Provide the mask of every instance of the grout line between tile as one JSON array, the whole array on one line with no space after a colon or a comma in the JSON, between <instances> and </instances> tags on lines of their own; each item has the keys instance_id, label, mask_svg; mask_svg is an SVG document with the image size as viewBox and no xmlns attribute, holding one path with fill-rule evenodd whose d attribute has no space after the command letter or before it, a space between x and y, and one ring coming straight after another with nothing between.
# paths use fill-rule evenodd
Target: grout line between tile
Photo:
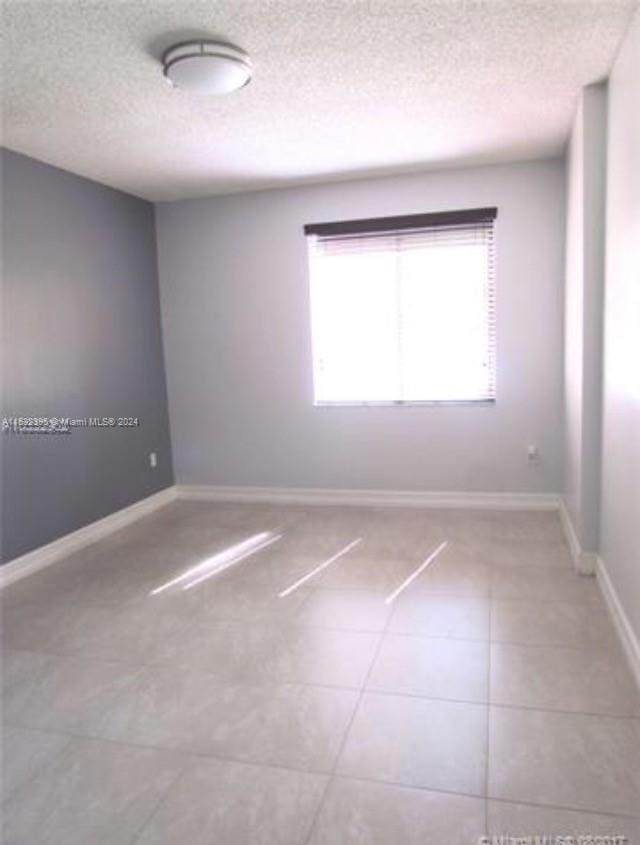
<instances>
[{"instance_id":1,"label":"grout line between tile","mask_svg":"<svg viewBox=\"0 0 640 845\"><path fill-rule=\"evenodd\" d=\"M64 660L77 660L81 662L102 663L106 665L117 665L130 668L133 674L137 675L147 670L157 670L166 671L177 669L198 675L206 676L219 686L230 687L266 688L299 687L349 692L358 692L376 695L453 703L534 712L539 712L572 716L583 716L640 722L640 713L634 714L609 713L587 710L572 710L523 704L511 704L491 700L491 690L489 685L487 700L483 700L437 696L399 690L367 687L373 667L385 637L394 633L386 631L375 633L379 638L373 659L365 676L364 685L355 684L350 686L346 685L290 680L262 680L254 682L243 680L224 680L209 670L170 663L162 663L132 664L110 659L88 658L72 654L59 654L36 652L29 653L46 654ZM49 730L38 726L15 724L11 726L33 730ZM485 641L468 641L487 644ZM490 647L488 661L490 665Z\"/></svg>"},{"instance_id":2,"label":"grout line between tile","mask_svg":"<svg viewBox=\"0 0 640 845\"><path fill-rule=\"evenodd\" d=\"M9 727L30 732L35 732L64 737L66 741L48 763L51 763L67 752L71 743L78 738L74 735L63 731L36 729L10 725L3 723L0 727L0 733L4 734L4 728ZM14 787L10 792L5 794L4 788L1 789L0 804L4 805L11 797L15 792L22 789L33 781L40 773L40 769L38 768L22 781L18 787ZM3 787L3 783L0 783L0 787Z\"/></svg>"},{"instance_id":3,"label":"grout line between tile","mask_svg":"<svg viewBox=\"0 0 640 845\"><path fill-rule=\"evenodd\" d=\"M383 629L379 635L379 640L376 649L375 649L368 669L362 681L358 698L356 702L350 719L346 727L331 770L330 776L310 826L308 835L305 841L305 845L309 845L311 839L322 808L325 802L330 787L335 779L338 766L358 711L366 690L374 666L378 658L387 630L392 613L388 613L386 617Z\"/></svg>"},{"instance_id":4,"label":"grout line between tile","mask_svg":"<svg viewBox=\"0 0 640 845\"><path fill-rule=\"evenodd\" d=\"M189 761L185 761L184 765L180 769L175 777L162 793L159 797L154 807L147 816L140 824L130 840L129 845L135 845L139 840L146 827L150 824L152 820L166 803L169 794L186 775L190 767Z\"/></svg>"},{"instance_id":5,"label":"grout line between tile","mask_svg":"<svg viewBox=\"0 0 640 845\"><path fill-rule=\"evenodd\" d=\"M485 737L485 795L489 796L490 758L490 706L487 706L486 718ZM491 656L492 648L491 644L492 626L492 608L490 603L489 608L489 641L487 663L487 698L490 703L491 700ZM488 797L485 801L485 834L489 835L489 814Z\"/></svg>"},{"instance_id":6,"label":"grout line between tile","mask_svg":"<svg viewBox=\"0 0 640 845\"><path fill-rule=\"evenodd\" d=\"M556 641L552 642L531 642L515 639L495 639L431 634L426 632L391 629L385 632L392 636L405 637L433 640L453 640L459 642L472 642L498 645L537 648L563 649L582 652L587 651L601 652L620 649L613 635L610 642L595 642L578 645ZM49 649L43 650L42 646L25 645L15 642L2 645L2 651L19 651L65 657L75 657L91 660L102 660L110 662L141 666L158 665L155 661L144 662L127 660L119 657L105 657L84 653L80 651L68 651ZM289 622L278 622L265 619L252 621L256 626L280 628L294 627L304 630L324 630L349 634L366 634L377 635L381 633L381 629L365 628L349 628L332 625L312 624L302 623L293 619ZM214 625L221 623L252 624L246 617L228 616L216 616L209 621ZM205 626L209 623L195 619L187 622L177 630L181 632L195 624Z\"/></svg>"},{"instance_id":7,"label":"grout line between tile","mask_svg":"<svg viewBox=\"0 0 640 845\"><path fill-rule=\"evenodd\" d=\"M487 603L489 608L489 638L434 637L420 632L393 632L389 630L392 614L387 616L381 631L355 630L323 625L301 625L296 619L305 603L320 590L355 591L363 588L326 587L313 585L288 625L305 629L340 631L346 633L367 633L377 636L378 640L366 674L360 685L348 686L277 680L255 683L219 680L222 685L239 686L286 686L311 687L359 692L353 710L343 734L331 770L323 772L262 763L170 747L149 745L110 739L97 735L77 734L55 729L31 728L16 724L22 729L60 734L73 738L109 742L132 747L151 748L195 758L214 759L247 765L321 775L328 779L310 824L306 842L310 840L331 785L339 776L337 770L355 720L365 694L372 694L467 704L487 707L485 785L484 795L475 795L356 776L344 776L350 779L424 791L485 799L485 825L488 829L488 800L509 804L517 803L532 806L591 813L619 818L639 818L634 816L556 805L550 805L511 799L489 797L490 749L490 729L489 718L492 708L508 710L531 711L622 720L638 722L638 715L616 715L583 711L569 711L527 706L491 703L491 646L496 645L584 650L599 652L607 649L606 645L595 644L572 646L561 643L527 643L515 641L493 640L493 606L495 601L514 602L532 602L551 605L561 603L591 608L601 608L600 601L548 597L496 595L491 582L487 594L421 590L422 595L437 598L473 599ZM389 635L411 637L428 640L448 640L484 643L488 646L487 684L487 701L483 702L443 698L385 690L368 690L367 686L384 641ZM56 656L69 659L98 661L122 664L140 671L147 668L188 670L215 677L213 673L186 665L167 662L132 663L111 658L91 658L76 652L66 652ZM166 800L171 789L188 770L189 762L184 767L163 794L154 809L135 834L132 843L138 840L143 830ZM518 565L498 565L490 563L487 568L492 575L496 568L528 571L530 567ZM231 621L247 625L250 619L240 616L218 616L215 621ZM116 602L105 604L77 599L74 603L111 608L121 607ZM539 566L535 568L558 572L573 571L557 566ZM191 620L179 626L179 634L183 634L191 624ZM34 653L57 653L17 648L21 650ZM326 532L318 528L313 535L324 536ZM226 530L239 530L231 522ZM273 621L265 619L263 625L274 625ZM245 580L252 580L247 572ZM537 538L531 542L539 543Z\"/></svg>"},{"instance_id":8,"label":"grout line between tile","mask_svg":"<svg viewBox=\"0 0 640 845\"><path fill-rule=\"evenodd\" d=\"M331 780L335 779L329 772L311 769L299 769L279 764L253 762L248 760L217 754L209 754L192 750L185 750L173 747L149 745L135 743L93 735L73 733L68 731L53 731L37 729L45 733L63 734L71 739L85 740L91 742L100 742L143 749L152 749L188 758L184 768L178 777L187 771L191 758L202 760L211 760L296 773L309 774L327 777ZM439 788L349 774L334 776L341 779L361 781L367 783L397 787L406 789L472 798L508 804L518 804L543 809L551 809L635 820L640 818L640 811L638 815L594 809L586 810L581 807L558 804L547 804L518 799L488 796L477 793L467 793Z\"/></svg>"}]
</instances>

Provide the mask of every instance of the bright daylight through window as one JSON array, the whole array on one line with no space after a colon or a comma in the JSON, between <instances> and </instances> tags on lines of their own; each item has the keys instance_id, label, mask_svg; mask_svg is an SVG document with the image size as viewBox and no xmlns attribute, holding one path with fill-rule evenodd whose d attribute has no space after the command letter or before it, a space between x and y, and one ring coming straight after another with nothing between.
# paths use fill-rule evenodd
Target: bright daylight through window
<instances>
[{"instance_id":1,"label":"bright daylight through window","mask_svg":"<svg viewBox=\"0 0 640 845\"><path fill-rule=\"evenodd\" d=\"M492 401L495 396L495 352L493 226L496 208L305 226L309 247L314 393L316 404L339 404Z\"/></svg>"}]
</instances>

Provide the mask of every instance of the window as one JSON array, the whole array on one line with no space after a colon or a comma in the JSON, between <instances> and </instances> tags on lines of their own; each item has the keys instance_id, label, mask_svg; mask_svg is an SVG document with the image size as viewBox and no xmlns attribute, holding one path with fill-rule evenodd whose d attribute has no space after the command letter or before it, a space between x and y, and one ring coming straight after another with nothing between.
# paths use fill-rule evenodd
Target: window
<instances>
[{"instance_id":1,"label":"window","mask_svg":"<svg viewBox=\"0 0 640 845\"><path fill-rule=\"evenodd\" d=\"M316 404L347 404L491 401L495 399L493 230L496 208L390 218L306 225L309 248L314 390Z\"/></svg>"}]
</instances>

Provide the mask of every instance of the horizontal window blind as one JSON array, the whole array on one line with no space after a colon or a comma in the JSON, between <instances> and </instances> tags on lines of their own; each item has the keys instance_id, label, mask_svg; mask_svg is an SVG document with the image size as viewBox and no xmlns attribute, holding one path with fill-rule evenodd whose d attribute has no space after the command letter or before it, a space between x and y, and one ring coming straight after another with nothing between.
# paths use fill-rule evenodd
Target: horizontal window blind
<instances>
[{"instance_id":1,"label":"horizontal window blind","mask_svg":"<svg viewBox=\"0 0 640 845\"><path fill-rule=\"evenodd\" d=\"M387 219L385 228L378 226L367 232L360 221L306 227L309 245L311 309L315 400L317 404L342 404L492 401L495 397L495 340L494 209L478 209L462 221L463 212L445 213L437 225L412 225L410 221L435 217L426 215Z\"/></svg>"}]
</instances>

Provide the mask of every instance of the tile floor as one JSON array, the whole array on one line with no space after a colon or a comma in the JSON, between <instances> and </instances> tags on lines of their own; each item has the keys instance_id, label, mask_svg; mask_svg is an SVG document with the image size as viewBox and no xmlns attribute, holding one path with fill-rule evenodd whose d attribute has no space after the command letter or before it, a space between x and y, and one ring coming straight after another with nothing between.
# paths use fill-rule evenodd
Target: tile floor
<instances>
[{"instance_id":1,"label":"tile floor","mask_svg":"<svg viewBox=\"0 0 640 845\"><path fill-rule=\"evenodd\" d=\"M593 579L574 575L557 517L552 513L260 506L181 501L11 587L3 592L3 820L5 845L408 845L472 845L486 835L618 835L640 845L640 702ZM282 598L279 594L358 538L360 543ZM390 603L389 597L444 540L447 547Z\"/></svg>"}]
</instances>

